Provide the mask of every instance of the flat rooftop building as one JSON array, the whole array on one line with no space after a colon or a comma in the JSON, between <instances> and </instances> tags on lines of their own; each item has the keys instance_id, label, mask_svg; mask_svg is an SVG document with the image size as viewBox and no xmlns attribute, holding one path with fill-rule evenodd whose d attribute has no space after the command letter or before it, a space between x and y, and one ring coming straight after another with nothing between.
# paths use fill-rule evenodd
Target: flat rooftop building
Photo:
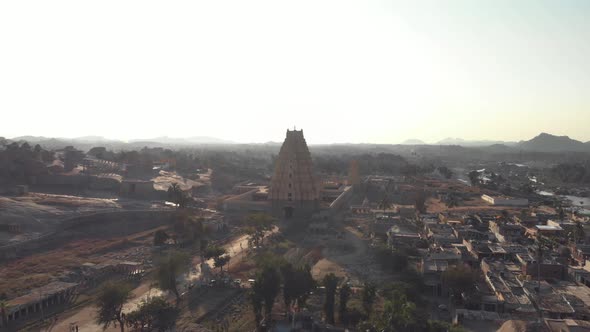
<instances>
[{"instance_id":1,"label":"flat rooftop building","mask_svg":"<svg viewBox=\"0 0 590 332\"><path fill-rule=\"evenodd\" d=\"M485 201L495 206L528 206L529 202L528 199L522 198L516 198L504 196L492 196L485 194L480 197Z\"/></svg>"}]
</instances>

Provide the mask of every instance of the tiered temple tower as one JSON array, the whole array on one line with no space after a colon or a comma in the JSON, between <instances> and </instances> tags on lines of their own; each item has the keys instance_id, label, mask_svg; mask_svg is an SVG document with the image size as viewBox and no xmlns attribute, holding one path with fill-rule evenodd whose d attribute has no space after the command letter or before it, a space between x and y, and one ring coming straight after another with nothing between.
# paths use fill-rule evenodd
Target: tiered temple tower
<instances>
[{"instance_id":1,"label":"tiered temple tower","mask_svg":"<svg viewBox=\"0 0 590 332\"><path fill-rule=\"evenodd\" d=\"M350 163L349 173L348 180L348 185L356 186L357 187L359 186L361 182L359 172L358 160L352 160Z\"/></svg>"},{"instance_id":2,"label":"tiered temple tower","mask_svg":"<svg viewBox=\"0 0 590 332\"><path fill-rule=\"evenodd\" d=\"M319 209L319 186L313 173L311 155L307 146L302 130L287 130L286 138L280 150L275 166L275 170L271 182L269 197L271 201L273 215L286 218L297 217L309 217Z\"/></svg>"}]
</instances>

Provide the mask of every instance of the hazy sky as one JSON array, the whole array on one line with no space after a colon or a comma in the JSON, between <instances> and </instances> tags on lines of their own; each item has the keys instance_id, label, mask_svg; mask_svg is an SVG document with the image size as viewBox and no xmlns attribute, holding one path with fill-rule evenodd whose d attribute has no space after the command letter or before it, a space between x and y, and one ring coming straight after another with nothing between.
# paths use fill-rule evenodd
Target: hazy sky
<instances>
[{"instance_id":1,"label":"hazy sky","mask_svg":"<svg viewBox=\"0 0 590 332\"><path fill-rule=\"evenodd\" d=\"M301 1L145 1L50 1L0 0L0 136L37 135L67 137L94 135L123 139L165 136L213 136L241 142L282 141L287 127L303 128L310 143L349 142L396 143L412 137L432 142L447 137L515 140L528 139L542 131L568 136L585 141L590 141L590 1L498 1L404 1Z\"/></svg>"}]
</instances>

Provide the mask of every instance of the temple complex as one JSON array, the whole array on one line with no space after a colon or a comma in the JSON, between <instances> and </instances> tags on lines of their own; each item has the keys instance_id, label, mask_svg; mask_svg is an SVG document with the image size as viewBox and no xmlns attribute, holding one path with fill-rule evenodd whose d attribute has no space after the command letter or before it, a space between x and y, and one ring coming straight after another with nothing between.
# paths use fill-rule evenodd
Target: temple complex
<instances>
[{"instance_id":1,"label":"temple complex","mask_svg":"<svg viewBox=\"0 0 590 332\"><path fill-rule=\"evenodd\" d=\"M280 217L289 218L296 216L310 216L319 209L319 185L313 173L311 155L307 146L302 130L287 130L286 138L279 152L271 182L269 194L269 199L271 202L273 215Z\"/></svg>"},{"instance_id":2,"label":"temple complex","mask_svg":"<svg viewBox=\"0 0 590 332\"><path fill-rule=\"evenodd\" d=\"M269 184L248 181L234 186L233 195L223 200L222 205L226 218L238 220L248 213L269 213L280 219L306 219L325 220L345 207L352 196L354 184L359 185L358 164L352 163L349 178L342 177L324 178L321 182L314 173L311 155L304 137L302 130L287 130L286 137L280 149Z\"/></svg>"}]
</instances>

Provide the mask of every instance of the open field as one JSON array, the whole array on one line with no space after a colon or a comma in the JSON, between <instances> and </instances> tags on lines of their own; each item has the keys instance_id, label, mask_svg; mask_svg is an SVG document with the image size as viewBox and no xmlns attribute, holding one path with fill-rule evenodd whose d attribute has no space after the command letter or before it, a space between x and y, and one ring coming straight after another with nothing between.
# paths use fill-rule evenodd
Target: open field
<instances>
[{"instance_id":1,"label":"open field","mask_svg":"<svg viewBox=\"0 0 590 332\"><path fill-rule=\"evenodd\" d=\"M69 270L77 268L87 262L98 264L114 259L137 261L142 261L145 257L149 257L149 249L153 240L151 235L157 230L167 226L162 226L124 237L98 238L89 235L65 243L59 248L12 261L0 266L0 294L5 293L10 297L23 293L28 289L40 286L47 283L53 279L62 276L66 276Z\"/></svg>"}]
</instances>

